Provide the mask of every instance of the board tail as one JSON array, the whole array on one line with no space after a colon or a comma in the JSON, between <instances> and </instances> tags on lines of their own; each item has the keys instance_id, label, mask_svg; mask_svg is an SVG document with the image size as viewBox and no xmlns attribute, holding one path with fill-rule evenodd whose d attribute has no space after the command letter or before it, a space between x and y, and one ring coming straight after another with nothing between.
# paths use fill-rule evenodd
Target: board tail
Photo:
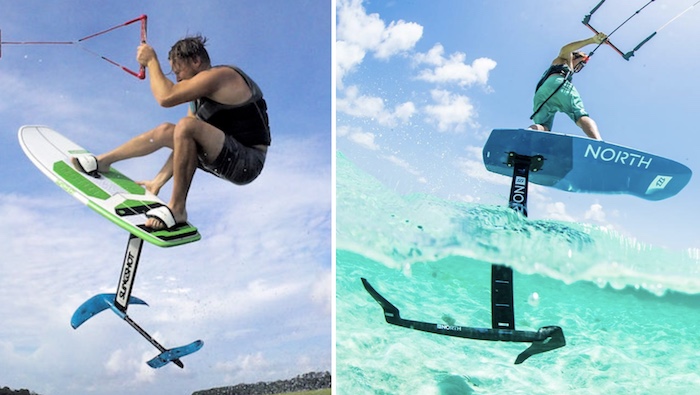
<instances>
[{"instance_id":1,"label":"board tail","mask_svg":"<svg viewBox=\"0 0 700 395\"><path fill-rule=\"evenodd\" d=\"M161 353L146 363L153 368L159 368L171 362L184 369L184 364L178 359L200 350L203 345L202 340L197 340L189 344L171 349L167 349L158 342L132 319L126 314L126 308L122 309L116 302L117 294L111 293L106 293L93 296L85 302L76 310L71 319L71 326L76 329L92 317L107 309L111 310L130 325L134 329L160 351ZM130 295L128 300L128 304L136 304L147 305L147 303L141 299Z\"/></svg>"},{"instance_id":2,"label":"board tail","mask_svg":"<svg viewBox=\"0 0 700 395\"><path fill-rule=\"evenodd\" d=\"M149 366L155 369L164 366L169 363L179 361L179 358L186 356L195 352L202 348L204 342L200 340L197 340L187 345L167 350L163 352L147 362Z\"/></svg>"}]
</instances>

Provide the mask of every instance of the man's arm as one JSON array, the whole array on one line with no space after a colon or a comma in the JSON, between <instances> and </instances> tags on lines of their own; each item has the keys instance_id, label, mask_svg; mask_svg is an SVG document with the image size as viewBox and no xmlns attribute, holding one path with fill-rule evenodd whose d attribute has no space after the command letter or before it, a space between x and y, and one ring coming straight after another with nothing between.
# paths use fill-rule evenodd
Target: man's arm
<instances>
[{"instance_id":1,"label":"man's arm","mask_svg":"<svg viewBox=\"0 0 700 395\"><path fill-rule=\"evenodd\" d=\"M210 95L217 90L222 82L226 79L221 77L221 71L214 69L205 70L199 73L192 78L175 83L166 77L162 70L156 54L152 47L147 44L142 44L138 49L137 58L138 62L147 68L150 81L151 89L156 100L161 106L167 107L171 107Z\"/></svg>"},{"instance_id":2,"label":"man's arm","mask_svg":"<svg viewBox=\"0 0 700 395\"><path fill-rule=\"evenodd\" d=\"M165 75L162 70L156 54L153 48L147 44L143 44L138 48L137 59L141 65L147 67L150 82L150 86L156 100L160 103L163 97L167 96L168 92L170 92L175 84L169 79Z\"/></svg>"},{"instance_id":3,"label":"man's arm","mask_svg":"<svg viewBox=\"0 0 700 395\"><path fill-rule=\"evenodd\" d=\"M563 59L567 62L570 60L571 53L584 47L591 44L599 44L605 41L608 37L603 33L599 33L594 36L587 39L577 41L573 42L567 44L562 47L558 56L557 60Z\"/></svg>"}]
</instances>

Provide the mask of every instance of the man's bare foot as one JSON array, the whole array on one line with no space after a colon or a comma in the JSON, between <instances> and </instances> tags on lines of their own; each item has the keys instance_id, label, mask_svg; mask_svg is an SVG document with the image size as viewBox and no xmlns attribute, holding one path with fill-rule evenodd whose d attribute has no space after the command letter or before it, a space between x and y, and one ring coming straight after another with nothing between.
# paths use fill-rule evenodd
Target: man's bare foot
<instances>
[{"instance_id":1,"label":"man's bare foot","mask_svg":"<svg viewBox=\"0 0 700 395\"><path fill-rule=\"evenodd\" d=\"M528 127L528 129L538 131L547 131L549 130L545 127L541 125L537 124L533 124Z\"/></svg>"},{"instance_id":2,"label":"man's bare foot","mask_svg":"<svg viewBox=\"0 0 700 395\"><path fill-rule=\"evenodd\" d=\"M187 214L185 210L181 213L176 213L166 206L162 206L155 209L150 210L146 213L147 219L144 225L150 229L159 230L170 229L174 227L178 224L187 223Z\"/></svg>"},{"instance_id":3,"label":"man's bare foot","mask_svg":"<svg viewBox=\"0 0 700 395\"><path fill-rule=\"evenodd\" d=\"M161 184L154 182L156 181L150 180L152 181L137 181L136 183L141 186L145 189L152 194L157 196L162 186Z\"/></svg>"}]
</instances>

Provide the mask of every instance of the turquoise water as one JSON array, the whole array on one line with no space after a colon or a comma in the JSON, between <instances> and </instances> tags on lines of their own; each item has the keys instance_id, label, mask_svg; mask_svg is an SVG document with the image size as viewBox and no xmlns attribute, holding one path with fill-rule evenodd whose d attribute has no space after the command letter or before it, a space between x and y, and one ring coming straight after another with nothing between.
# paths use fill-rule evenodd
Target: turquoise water
<instances>
[{"instance_id":1,"label":"turquoise water","mask_svg":"<svg viewBox=\"0 0 700 395\"><path fill-rule=\"evenodd\" d=\"M697 250L677 251L654 248L610 231L582 224L526 220L507 208L460 203L429 196L399 196L337 154L336 369L336 394L345 394L657 394L694 394L700 387L700 255ZM519 366L512 362L529 344L470 340L425 333L386 324L380 307L363 288L360 278L365 277L385 297L400 309L402 318L428 322L490 328L490 264L503 263L514 268L515 328L528 331L553 324L562 327L568 343L565 347L532 357Z\"/></svg>"}]
</instances>

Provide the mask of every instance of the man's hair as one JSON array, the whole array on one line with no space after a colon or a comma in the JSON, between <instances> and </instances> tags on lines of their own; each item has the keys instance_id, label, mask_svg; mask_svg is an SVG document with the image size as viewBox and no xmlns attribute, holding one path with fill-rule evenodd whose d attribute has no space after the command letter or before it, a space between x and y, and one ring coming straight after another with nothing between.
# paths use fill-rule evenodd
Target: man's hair
<instances>
[{"instance_id":1,"label":"man's hair","mask_svg":"<svg viewBox=\"0 0 700 395\"><path fill-rule=\"evenodd\" d=\"M199 59L204 65L209 66L211 61L205 46L207 40L204 36L199 35L186 37L176 42L172 47L168 54L168 61L181 60L194 60Z\"/></svg>"}]
</instances>

